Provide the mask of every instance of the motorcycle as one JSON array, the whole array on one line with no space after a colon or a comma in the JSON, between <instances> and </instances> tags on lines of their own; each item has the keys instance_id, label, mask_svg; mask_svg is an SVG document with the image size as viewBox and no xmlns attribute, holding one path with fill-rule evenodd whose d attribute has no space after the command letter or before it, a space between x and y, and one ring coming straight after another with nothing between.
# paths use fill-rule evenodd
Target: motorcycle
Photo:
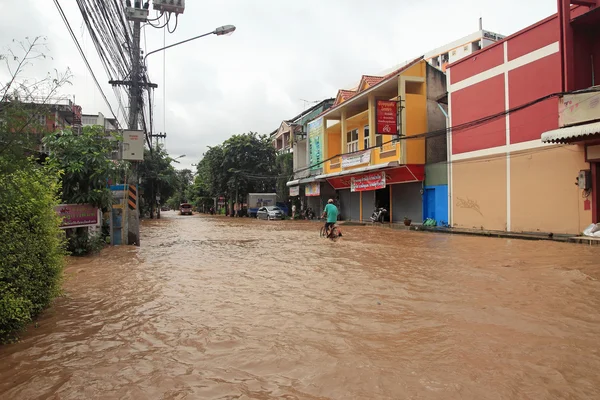
<instances>
[{"instance_id":1,"label":"motorcycle","mask_svg":"<svg viewBox=\"0 0 600 400\"><path fill-rule=\"evenodd\" d=\"M380 207L374 210L372 215L370 218L372 222L373 223L377 222L382 223L384 222L384 219L388 212L386 208Z\"/></svg>"}]
</instances>

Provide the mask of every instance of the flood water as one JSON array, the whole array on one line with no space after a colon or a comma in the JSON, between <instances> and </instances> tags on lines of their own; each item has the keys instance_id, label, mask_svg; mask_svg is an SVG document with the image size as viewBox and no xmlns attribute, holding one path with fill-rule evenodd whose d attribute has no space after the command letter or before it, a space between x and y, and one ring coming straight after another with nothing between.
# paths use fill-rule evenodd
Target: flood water
<instances>
[{"instance_id":1,"label":"flood water","mask_svg":"<svg viewBox=\"0 0 600 400\"><path fill-rule=\"evenodd\" d=\"M345 227L344 237L335 243L319 238L317 223L179 216L164 212L162 220L143 222L141 247L108 248L95 258L71 259L66 272L65 293L16 344L0 347L0 399L600 399L600 247L399 231L375 227Z\"/></svg>"}]
</instances>

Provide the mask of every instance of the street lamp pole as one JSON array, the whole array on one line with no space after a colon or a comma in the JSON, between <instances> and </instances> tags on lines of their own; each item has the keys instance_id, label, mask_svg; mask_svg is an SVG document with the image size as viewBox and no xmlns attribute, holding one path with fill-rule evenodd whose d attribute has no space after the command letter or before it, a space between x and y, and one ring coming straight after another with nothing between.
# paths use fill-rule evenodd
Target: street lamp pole
<instances>
[{"instance_id":1,"label":"street lamp pole","mask_svg":"<svg viewBox=\"0 0 600 400\"><path fill-rule=\"evenodd\" d=\"M144 58L144 65L149 55L186 43L200 38L214 34L218 36L228 35L233 33L236 29L236 27L232 25L225 25L220 27L219 27L214 30L210 32L187 39L170 45L165 47L154 50L146 54Z\"/></svg>"}]
</instances>

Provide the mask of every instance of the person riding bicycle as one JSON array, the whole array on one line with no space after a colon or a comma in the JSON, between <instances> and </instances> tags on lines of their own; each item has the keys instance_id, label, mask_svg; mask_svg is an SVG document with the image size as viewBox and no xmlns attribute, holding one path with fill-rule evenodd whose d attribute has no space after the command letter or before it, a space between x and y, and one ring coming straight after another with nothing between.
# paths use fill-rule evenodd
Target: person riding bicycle
<instances>
[{"instance_id":1,"label":"person riding bicycle","mask_svg":"<svg viewBox=\"0 0 600 400\"><path fill-rule=\"evenodd\" d=\"M326 217L325 230L329 237L331 230L337 221L338 210L334 203L333 199L329 199L327 205L326 205L322 215L322 219Z\"/></svg>"}]
</instances>

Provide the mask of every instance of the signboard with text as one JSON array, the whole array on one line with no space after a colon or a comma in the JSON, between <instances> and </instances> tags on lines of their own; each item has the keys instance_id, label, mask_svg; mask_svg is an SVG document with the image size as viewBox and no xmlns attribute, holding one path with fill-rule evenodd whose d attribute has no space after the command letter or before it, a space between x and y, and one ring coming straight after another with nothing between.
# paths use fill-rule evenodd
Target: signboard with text
<instances>
[{"instance_id":1,"label":"signboard with text","mask_svg":"<svg viewBox=\"0 0 600 400\"><path fill-rule=\"evenodd\" d=\"M376 134L389 135L398 135L398 104L396 101L382 100L376 100Z\"/></svg>"},{"instance_id":2,"label":"signboard with text","mask_svg":"<svg viewBox=\"0 0 600 400\"><path fill-rule=\"evenodd\" d=\"M382 171L377 172L354 177L351 178L351 192L370 191L375 190L382 189L386 187L386 173Z\"/></svg>"},{"instance_id":3,"label":"signboard with text","mask_svg":"<svg viewBox=\"0 0 600 400\"><path fill-rule=\"evenodd\" d=\"M293 186L289 188L289 196L292 197L299 196L300 189L299 191L299 186Z\"/></svg>"},{"instance_id":4,"label":"signboard with text","mask_svg":"<svg viewBox=\"0 0 600 400\"><path fill-rule=\"evenodd\" d=\"M314 183L310 183L306 184L305 189L305 196L310 197L315 197L320 196L320 184L317 182L312 182Z\"/></svg>"},{"instance_id":5,"label":"signboard with text","mask_svg":"<svg viewBox=\"0 0 600 400\"><path fill-rule=\"evenodd\" d=\"M371 150L367 150L361 152L342 155L342 168L346 168L355 166L363 164L367 164L370 163L371 157Z\"/></svg>"},{"instance_id":6,"label":"signboard with text","mask_svg":"<svg viewBox=\"0 0 600 400\"><path fill-rule=\"evenodd\" d=\"M375 172L358 174L349 176L342 176L326 179L335 190L339 190L351 188L352 184L352 179L356 180L374 173L385 173L385 182L386 186L394 184L409 182L420 182L424 180L424 165L419 165L411 164Z\"/></svg>"},{"instance_id":7,"label":"signboard with text","mask_svg":"<svg viewBox=\"0 0 600 400\"><path fill-rule=\"evenodd\" d=\"M95 226L99 224L98 213L98 208L88 204L62 204L55 207L55 211L62 220L60 228L64 229L91 226Z\"/></svg>"},{"instance_id":8,"label":"signboard with text","mask_svg":"<svg viewBox=\"0 0 600 400\"><path fill-rule=\"evenodd\" d=\"M318 170L322 167L320 164L323 159L322 149L322 145L324 138L324 122L322 118L317 119L308 123L308 135L309 157L309 165L311 170Z\"/></svg>"}]
</instances>

